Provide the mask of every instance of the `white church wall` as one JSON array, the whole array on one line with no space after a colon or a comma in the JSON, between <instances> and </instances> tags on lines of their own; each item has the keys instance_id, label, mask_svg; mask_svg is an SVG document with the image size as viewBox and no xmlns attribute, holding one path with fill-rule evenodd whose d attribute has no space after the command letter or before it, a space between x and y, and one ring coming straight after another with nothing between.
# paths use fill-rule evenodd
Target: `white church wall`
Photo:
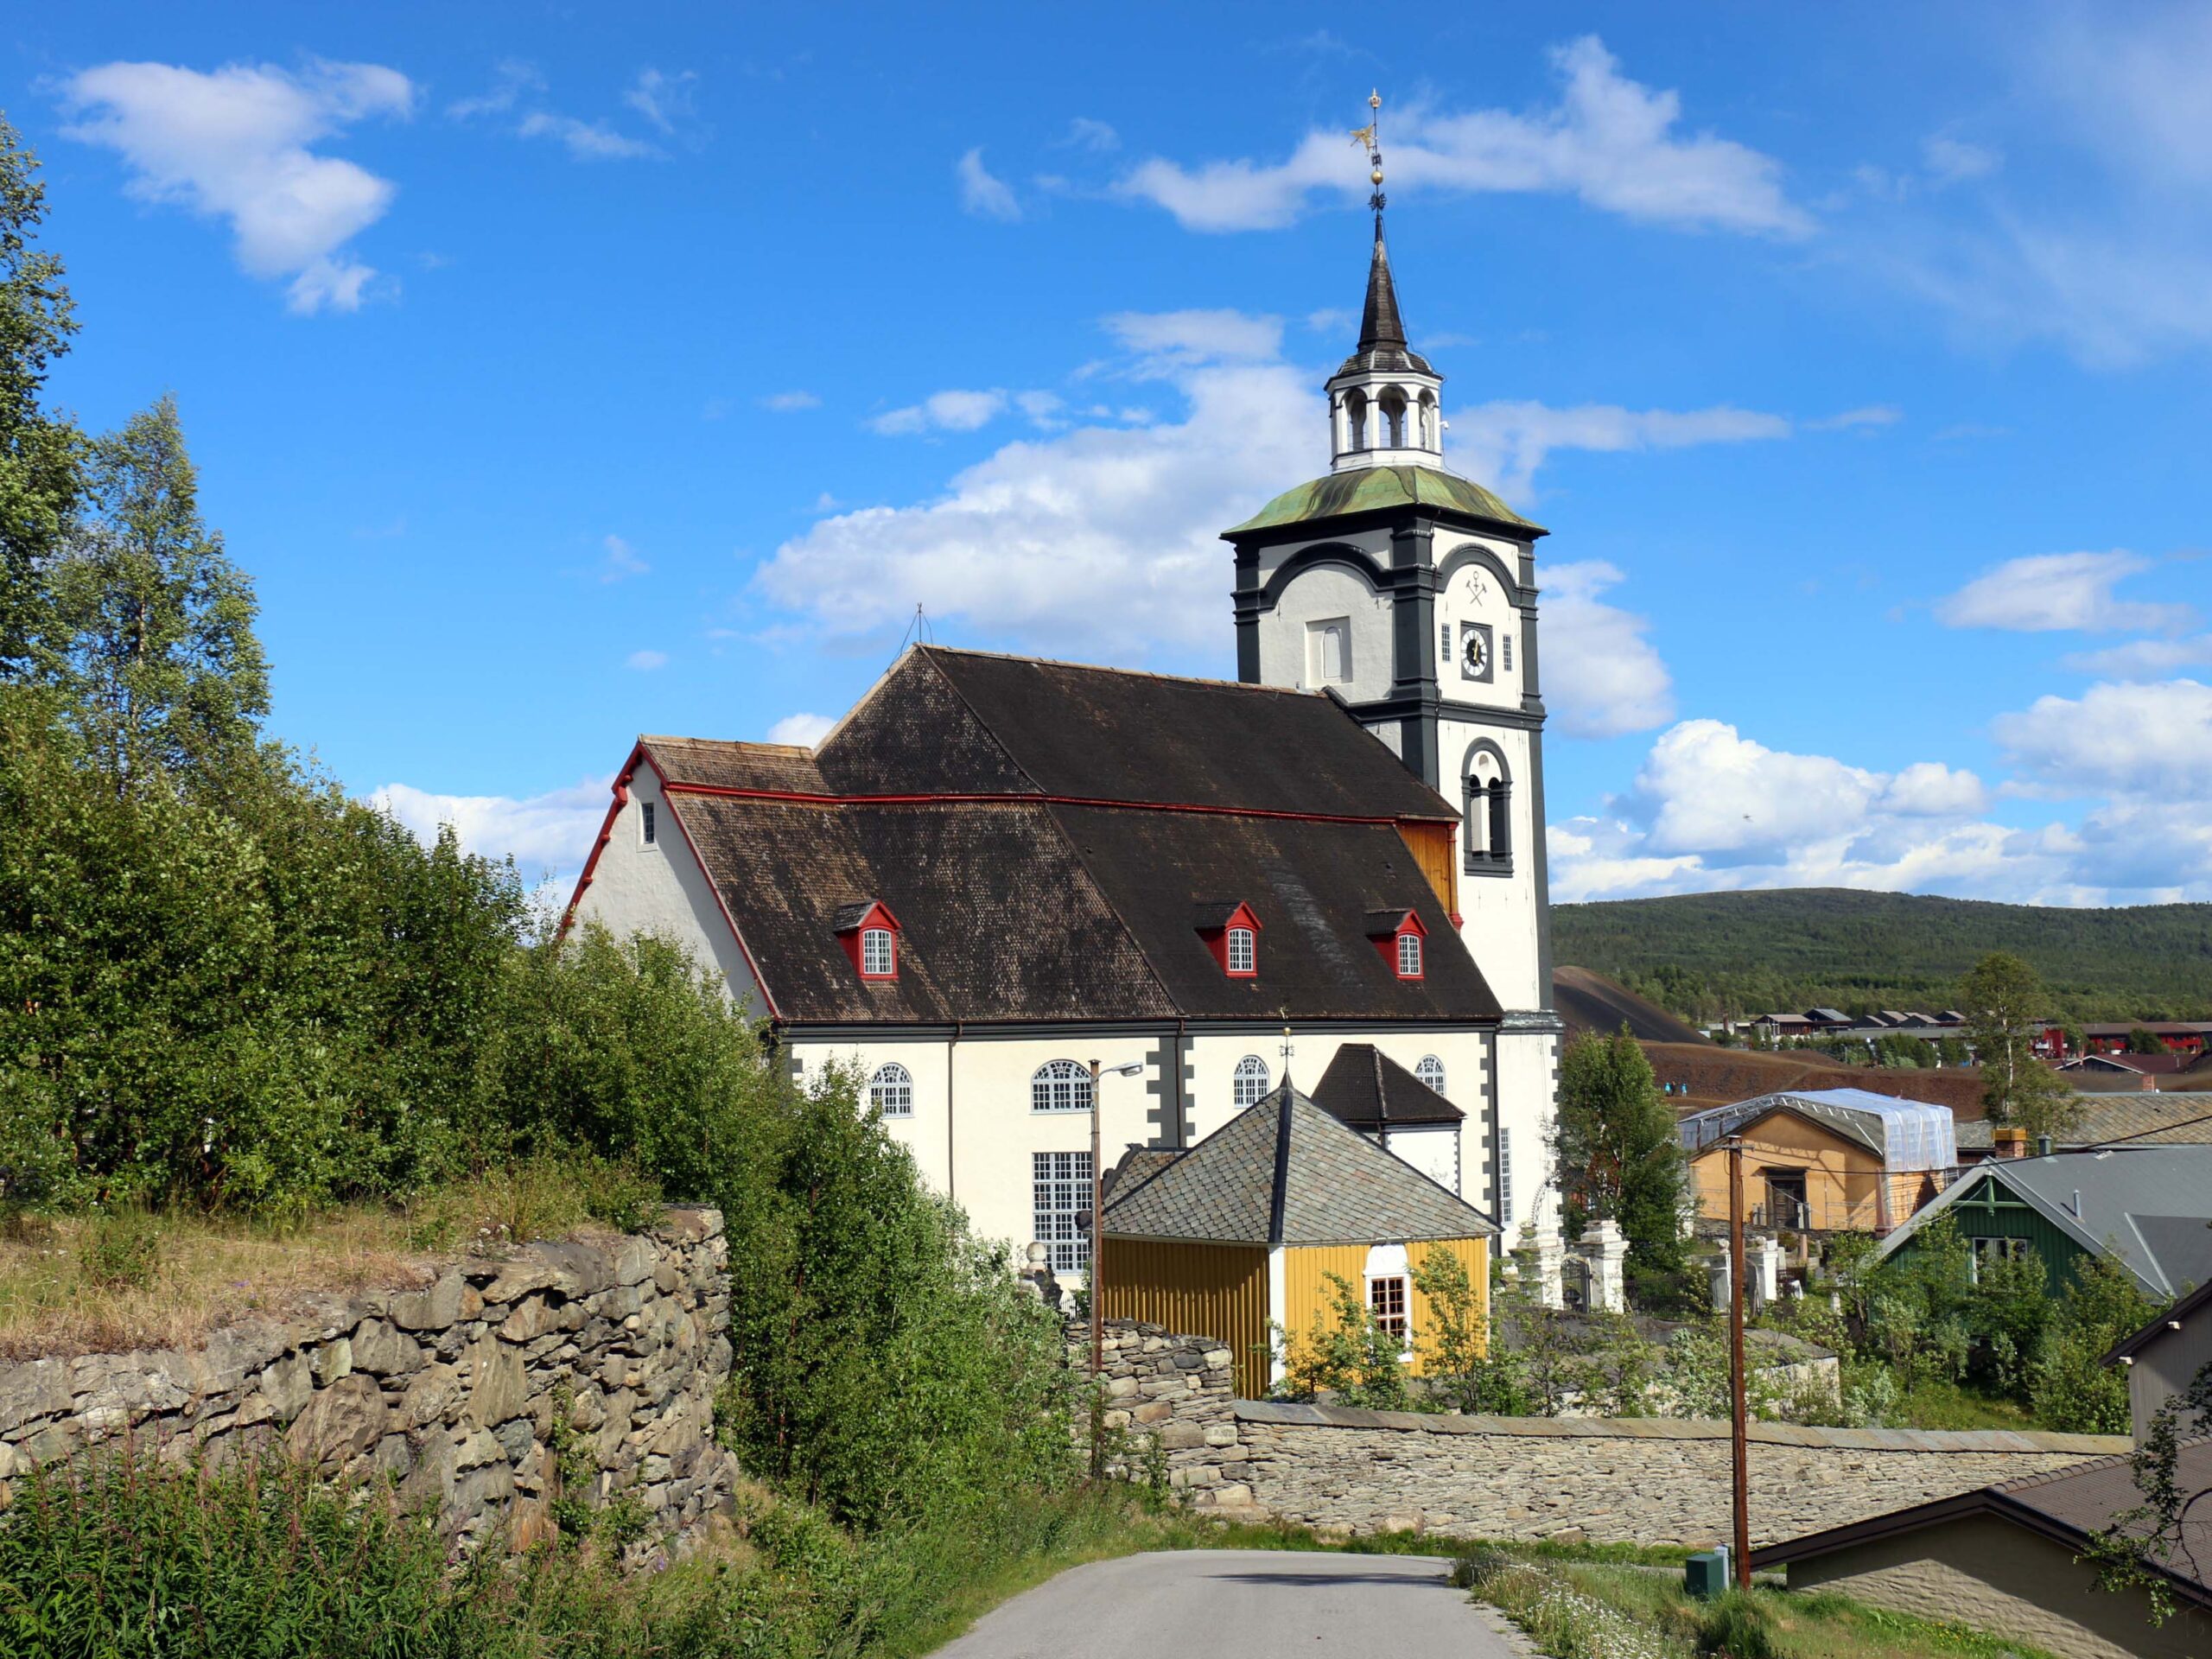
<instances>
[{"instance_id":1,"label":"white church wall","mask_svg":"<svg viewBox=\"0 0 2212 1659\"><path fill-rule=\"evenodd\" d=\"M1553 1174L1553 1105L1558 1036L1550 1031L1508 1031L1498 1033L1497 1070L1499 1126L1509 1133L1512 1198L1508 1241L1534 1215L1541 1233L1556 1228L1560 1200Z\"/></svg>"},{"instance_id":2,"label":"white church wall","mask_svg":"<svg viewBox=\"0 0 2212 1659\"><path fill-rule=\"evenodd\" d=\"M616 813L610 836L594 867L593 880L575 907L575 925L596 922L620 938L639 931L654 934L684 946L701 964L721 975L730 997L750 1015L761 1018L767 1011L746 957L721 913L718 902L652 771L641 764L631 780L629 799ZM648 804L654 810L655 841L644 841L643 814Z\"/></svg>"},{"instance_id":3,"label":"white church wall","mask_svg":"<svg viewBox=\"0 0 2212 1659\"><path fill-rule=\"evenodd\" d=\"M1453 648L1452 660L1439 664L1440 690L1446 699L1517 710L1522 699L1526 656L1522 613L1511 602L1495 572L1479 562L1469 562L1455 569L1438 596L1436 613L1440 623L1450 625ZM1462 624L1487 625L1492 638L1491 677L1487 681L1470 679L1463 673L1459 657ZM1491 553L1509 573L1519 569L1519 551L1503 541L1471 538L1436 550L1440 567L1462 547L1478 546Z\"/></svg>"},{"instance_id":4,"label":"white church wall","mask_svg":"<svg viewBox=\"0 0 2212 1659\"><path fill-rule=\"evenodd\" d=\"M1542 899L1535 883L1535 794L1530 734L1518 728L1481 726L1448 720L1440 724L1440 762L1446 773L1445 794L1455 805L1464 808L1465 779L1478 743L1493 743L1504 757L1512 786L1510 799L1512 860L1508 874L1478 874L1466 872L1466 823L1455 830L1454 855L1462 873L1459 888L1462 939L1502 1005L1509 1010L1532 1010L1549 1005L1549 986L1541 983L1540 930Z\"/></svg>"},{"instance_id":5,"label":"white church wall","mask_svg":"<svg viewBox=\"0 0 2212 1659\"><path fill-rule=\"evenodd\" d=\"M1442 1185L1487 1212L1488 1206L1479 1188L1463 1184L1461 1167L1465 1137L1459 1126L1397 1128L1389 1131L1383 1141L1389 1151ZM1480 1117L1470 1117L1472 1132L1479 1134L1482 1125Z\"/></svg>"}]
</instances>

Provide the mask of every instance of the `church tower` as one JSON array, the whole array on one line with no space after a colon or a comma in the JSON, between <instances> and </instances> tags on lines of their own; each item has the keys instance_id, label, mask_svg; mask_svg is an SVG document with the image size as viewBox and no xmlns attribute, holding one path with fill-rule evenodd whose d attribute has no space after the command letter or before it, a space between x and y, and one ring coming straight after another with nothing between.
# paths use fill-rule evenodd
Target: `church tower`
<instances>
[{"instance_id":1,"label":"church tower","mask_svg":"<svg viewBox=\"0 0 2212 1659\"><path fill-rule=\"evenodd\" d=\"M1371 126L1364 131L1373 175L1374 237L1357 346L1326 383L1331 471L1280 496L1224 536L1234 548L1238 677L1244 682L1331 690L1414 772L1461 808L1451 906L1467 949L1505 1009L1490 1077L1494 1211L1513 1236L1525 1219L1549 1226L1558 1204L1549 1150L1560 1025L1553 1010L1543 798L1535 542L1548 532L1443 462L1442 377L1408 344L1384 238L1381 158Z\"/></svg>"}]
</instances>

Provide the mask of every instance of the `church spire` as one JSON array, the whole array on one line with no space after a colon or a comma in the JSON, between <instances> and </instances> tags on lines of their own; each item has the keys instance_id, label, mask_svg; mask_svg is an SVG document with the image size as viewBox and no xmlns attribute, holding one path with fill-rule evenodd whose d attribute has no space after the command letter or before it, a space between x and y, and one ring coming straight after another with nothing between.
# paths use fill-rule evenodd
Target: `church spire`
<instances>
[{"instance_id":1,"label":"church spire","mask_svg":"<svg viewBox=\"0 0 2212 1659\"><path fill-rule=\"evenodd\" d=\"M1380 92L1370 93L1370 123L1351 135L1366 151L1372 191L1369 204L1374 214L1374 238L1357 346L1327 384L1331 406L1333 471L1382 466L1442 467L1439 395L1441 381L1427 360L1410 350L1401 315L1384 237L1384 174L1378 139Z\"/></svg>"}]
</instances>

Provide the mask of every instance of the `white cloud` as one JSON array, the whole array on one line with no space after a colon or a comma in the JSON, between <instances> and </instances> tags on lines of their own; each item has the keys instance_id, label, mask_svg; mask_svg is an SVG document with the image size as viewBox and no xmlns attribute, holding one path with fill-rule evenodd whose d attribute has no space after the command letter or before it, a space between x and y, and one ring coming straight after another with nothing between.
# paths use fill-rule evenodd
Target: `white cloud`
<instances>
[{"instance_id":1,"label":"white cloud","mask_svg":"<svg viewBox=\"0 0 2212 1659\"><path fill-rule=\"evenodd\" d=\"M1020 209L1011 187L986 170L981 146L968 149L955 165L955 175L960 185L963 208L970 213L1007 220L1020 219Z\"/></svg>"},{"instance_id":2,"label":"white cloud","mask_svg":"<svg viewBox=\"0 0 2212 1659\"><path fill-rule=\"evenodd\" d=\"M1222 648L1226 602L1221 530L1247 517L1288 481L1313 476L1325 463L1325 425L1314 408L1313 372L1276 359L1281 321L1215 310L1115 315L1105 324L1123 353L1091 370L1098 377L1147 376L1182 402L1179 416L1094 406L1069 428L1013 443L953 475L940 495L910 505L872 507L830 516L776 550L755 576L760 593L830 635L896 632L917 606L1050 654L1077 651L1135 655ZM1605 567L1564 566L1546 575L1557 596L1546 635L1561 667L1548 678L1565 728L1597 734L1637 729L1666 717L1667 677L1636 618L1596 599L1618 576ZM1626 419L1656 442L1736 430L1738 423L1648 411ZM1613 447L1618 423L1583 423L1550 435L1526 457L1524 473L1547 448ZM927 404L894 412L897 430L931 429ZM1543 425L1554 411L1523 404L1523 424Z\"/></svg>"},{"instance_id":3,"label":"white cloud","mask_svg":"<svg viewBox=\"0 0 2212 1659\"><path fill-rule=\"evenodd\" d=\"M386 811L426 844L434 841L441 824L452 824L465 850L496 859L512 857L526 879L546 871L572 873L580 869L609 804L608 779L601 778L526 798L436 793L397 782L382 785L366 798L371 804Z\"/></svg>"},{"instance_id":4,"label":"white cloud","mask_svg":"<svg viewBox=\"0 0 2212 1659\"><path fill-rule=\"evenodd\" d=\"M1808 432L1886 427L1903 420L1903 411L1895 405L1879 404L1849 409L1831 416L1807 421L1803 424Z\"/></svg>"},{"instance_id":5,"label":"white cloud","mask_svg":"<svg viewBox=\"0 0 2212 1659\"><path fill-rule=\"evenodd\" d=\"M643 69L623 95L624 103L640 113L655 129L666 136L675 136L678 122L690 120L694 111L694 98L697 79L696 72L685 71L671 75L653 67Z\"/></svg>"},{"instance_id":6,"label":"white cloud","mask_svg":"<svg viewBox=\"0 0 2212 1659\"><path fill-rule=\"evenodd\" d=\"M2070 654L2062 660L2070 671L2114 679L2134 680L2154 678L2178 669L2212 663L2212 635L2199 635L2177 639L2134 640L2094 652Z\"/></svg>"},{"instance_id":7,"label":"white cloud","mask_svg":"<svg viewBox=\"0 0 2212 1659\"><path fill-rule=\"evenodd\" d=\"M1281 319L1227 309L1191 309L1164 313L1118 312L1103 319L1105 327L1124 347L1146 358L1146 368L1158 370L1205 362L1272 360L1280 356L1283 329Z\"/></svg>"},{"instance_id":8,"label":"white cloud","mask_svg":"<svg viewBox=\"0 0 2212 1659\"><path fill-rule=\"evenodd\" d=\"M622 537L609 533L603 539L602 544L606 556L601 569L601 582L613 583L648 573L651 567Z\"/></svg>"},{"instance_id":9,"label":"white cloud","mask_svg":"<svg viewBox=\"0 0 2212 1659\"><path fill-rule=\"evenodd\" d=\"M869 420L868 423L872 430L888 435L912 435L933 430L972 431L989 423L1007 409L1010 398L1003 389L955 390L936 392L918 404L889 410Z\"/></svg>"},{"instance_id":10,"label":"white cloud","mask_svg":"<svg viewBox=\"0 0 2212 1659\"><path fill-rule=\"evenodd\" d=\"M1087 117L1077 117L1071 119L1068 132L1061 143L1095 152L1104 152L1118 149L1122 142L1116 128L1105 122Z\"/></svg>"},{"instance_id":11,"label":"white cloud","mask_svg":"<svg viewBox=\"0 0 2212 1659\"><path fill-rule=\"evenodd\" d=\"M1879 804L1889 811L1909 817L1940 817L1976 814L1986 810L1988 795L1980 779L1971 772L1949 767L1939 762L1925 761L1910 763L1891 778L1881 796Z\"/></svg>"},{"instance_id":12,"label":"white cloud","mask_svg":"<svg viewBox=\"0 0 2212 1659\"><path fill-rule=\"evenodd\" d=\"M528 114L516 129L519 137L551 138L564 146L573 158L588 161L636 159L658 156L660 152L650 143L618 132L602 122L590 122L552 111L538 111Z\"/></svg>"},{"instance_id":13,"label":"white cloud","mask_svg":"<svg viewBox=\"0 0 2212 1659\"><path fill-rule=\"evenodd\" d=\"M664 667L671 659L666 653L657 650L643 649L632 652L626 659L626 666L632 670L640 671L652 671Z\"/></svg>"},{"instance_id":14,"label":"white cloud","mask_svg":"<svg viewBox=\"0 0 2212 1659\"><path fill-rule=\"evenodd\" d=\"M2029 786L2059 797L2115 792L2166 801L2212 801L2212 688L2189 678L2148 683L2099 683L2075 700L2047 694L2024 710L2002 715L1991 724L1992 734Z\"/></svg>"},{"instance_id":15,"label":"white cloud","mask_svg":"<svg viewBox=\"0 0 2212 1659\"><path fill-rule=\"evenodd\" d=\"M1659 654L1646 637L1645 619L1599 601L1597 596L1624 579L1618 568L1600 561L1550 565L1541 571L1545 698L1559 728L1571 735L1604 738L1654 728L1669 719L1674 712L1671 678Z\"/></svg>"},{"instance_id":16,"label":"white cloud","mask_svg":"<svg viewBox=\"0 0 2212 1659\"><path fill-rule=\"evenodd\" d=\"M172 203L228 221L240 265L256 277L291 279L288 297L293 310L356 309L376 272L347 251L346 244L386 213L397 188L353 162L316 153L308 147L372 116L406 118L413 110L416 89L404 74L380 65L315 62L297 73L271 66L230 65L210 73L151 62L114 62L81 72L63 83L62 99L74 118L66 135L118 151L132 171L130 194L149 201Z\"/></svg>"},{"instance_id":17,"label":"white cloud","mask_svg":"<svg viewBox=\"0 0 2212 1659\"><path fill-rule=\"evenodd\" d=\"M793 412L812 410L821 406L822 400L818 395L806 390L791 390L762 397L759 401L762 408L775 412Z\"/></svg>"},{"instance_id":18,"label":"white cloud","mask_svg":"<svg viewBox=\"0 0 2212 1659\"><path fill-rule=\"evenodd\" d=\"M2003 158L1995 149L1964 141L1945 133L1927 137L1923 145L1923 159L1932 181L1939 185L1985 177L1999 170Z\"/></svg>"},{"instance_id":19,"label":"white cloud","mask_svg":"<svg viewBox=\"0 0 2212 1659\"><path fill-rule=\"evenodd\" d=\"M783 717L769 728L766 741L811 748L825 736L836 722L830 717L809 712L799 712Z\"/></svg>"},{"instance_id":20,"label":"white cloud","mask_svg":"<svg viewBox=\"0 0 2212 1659\"><path fill-rule=\"evenodd\" d=\"M1618 453L1788 437L1793 429L1786 416L1723 406L1698 410L1630 410L1617 405L1584 405L1562 409L1532 402L1493 402L1450 414L1452 447L1472 476L1492 480L1509 497L1526 498L1532 489L1534 474L1552 450L1567 448Z\"/></svg>"},{"instance_id":21,"label":"white cloud","mask_svg":"<svg viewBox=\"0 0 2212 1659\"><path fill-rule=\"evenodd\" d=\"M2118 582L2152 568L2149 559L2120 550L2025 556L2001 563L1936 603L1936 616L1947 626L2024 632L2162 630L2186 626L2194 614L2188 606L2120 600L2112 592Z\"/></svg>"},{"instance_id":22,"label":"white cloud","mask_svg":"<svg viewBox=\"0 0 2212 1659\"><path fill-rule=\"evenodd\" d=\"M1679 94L1652 90L1620 74L1618 62L1593 35L1554 50L1551 59L1563 85L1557 105L1529 115L1493 109L1452 114L1420 107L1392 111L1385 135L1386 168L1392 189L1567 193L1593 207L1643 223L1796 238L1810 232L1813 220L1784 194L1778 162L1753 149L1706 132L1681 134ZM1217 162L1190 168L1160 157L1147 159L1118 183L1118 192L1165 207L1187 229L1221 232L1277 227L1293 221L1315 195L1356 200L1370 189L1363 160L1334 130L1311 132L1284 162Z\"/></svg>"},{"instance_id":23,"label":"white cloud","mask_svg":"<svg viewBox=\"0 0 2212 1659\"><path fill-rule=\"evenodd\" d=\"M485 92L448 103L446 112L453 119L467 120L480 115L504 113L512 109L525 94L543 92L546 84L541 73L532 64L518 60L505 60L496 66L493 86Z\"/></svg>"}]
</instances>

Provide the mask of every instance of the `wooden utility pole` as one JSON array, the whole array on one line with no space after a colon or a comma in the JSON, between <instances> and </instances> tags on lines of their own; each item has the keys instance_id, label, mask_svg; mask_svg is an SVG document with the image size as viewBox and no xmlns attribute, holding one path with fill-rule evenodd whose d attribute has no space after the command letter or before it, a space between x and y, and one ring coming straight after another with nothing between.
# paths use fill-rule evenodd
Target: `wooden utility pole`
<instances>
[{"instance_id":1,"label":"wooden utility pole","mask_svg":"<svg viewBox=\"0 0 2212 1659\"><path fill-rule=\"evenodd\" d=\"M1088 1290L1091 1327L1091 1363L1095 1379L1103 1373L1103 1241L1100 1099L1101 1065L1095 1057L1090 1063L1090 1175Z\"/></svg>"},{"instance_id":2,"label":"wooden utility pole","mask_svg":"<svg viewBox=\"0 0 2212 1659\"><path fill-rule=\"evenodd\" d=\"M1734 1567L1737 1584L1747 1591L1751 1586L1747 1446L1747 1411L1745 1344L1745 1261L1743 1145L1742 1138L1732 1136L1727 1145L1729 1175L1731 1399L1731 1433Z\"/></svg>"}]
</instances>

